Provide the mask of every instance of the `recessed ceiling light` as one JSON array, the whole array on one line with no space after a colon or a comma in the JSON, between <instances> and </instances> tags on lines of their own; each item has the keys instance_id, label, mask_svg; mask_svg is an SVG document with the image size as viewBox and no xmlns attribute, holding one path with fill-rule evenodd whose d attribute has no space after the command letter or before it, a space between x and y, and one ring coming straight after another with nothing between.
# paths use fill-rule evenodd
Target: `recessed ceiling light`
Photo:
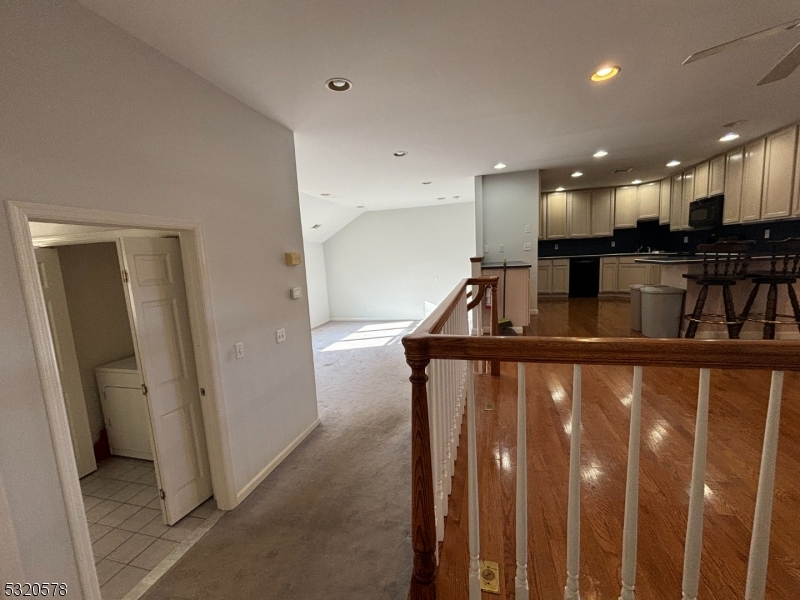
<instances>
[{"instance_id":1,"label":"recessed ceiling light","mask_svg":"<svg viewBox=\"0 0 800 600\"><path fill-rule=\"evenodd\" d=\"M576 178L580 177L584 174L583 173L579 171L576 171L571 174L571 177Z\"/></svg>"},{"instance_id":2,"label":"recessed ceiling light","mask_svg":"<svg viewBox=\"0 0 800 600\"><path fill-rule=\"evenodd\" d=\"M605 81L614 77L621 71L620 67L616 66L608 66L598 70L591 75L590 79L595 82Z\"/></svg>"},{"instance_id":3,"label":"recessed ceiling light","mask_svg":"<svg viewBox=\"0 0 800 600\"><path fill-rule=\"evenodd\" d=\"M665 165L668 167L675 167L681 164L681 161L679 161L674 159L672 160Z\"/></svg>"},{"instance_id":4,"label":"recessed ceiling light","mask_svg":"<svg viewBox=\"0 0 800 600\"><path fill-rule=\"evenodd\" d=\"M637 185L642 183L642 180L638 179L636 179L632 181L632 184Z\"/></svg>"},{"instance_id":5,"label":"recessed ceiling light","mask_svg":"<svg viewBox=\"0 0 800 600\"><path fill-rule=\"evenodd\" d=\"M428 185L432 183L431 181L425 181L421 183L424 185Z\"/></svg>"},{"instance_id":6,"label":"recessed ceiling light","mask_svg":"<svg viewBox=\"0 0 800 600\"><path fill-rule=\"evenodd\" d=\"M508 166L504 163L501 162L494 165L495 170L496 169L503 169L507 167Z\"/></svg>"},{"instance_id":7,"label":"recessed ceiling light","mask_svg":"<svg viewBox=\"0 0 800 600\"><path fill-rule=\"evenodd\" d=\"M366 207L363 205L358 205L357 204L356 208L362 209Z\"/></svg>"},{"instance_id":8,"label":"recessed ceiling light","mask_svg":"<svg viewBox=\"0 0 800 600\"><path fill-rule=\"evenodd\" d=\"M403 157L407 155L409 153L406 151L397 151L392 154L396 157Z\"/></svg>"},{"instance_id":9,"label":"recessed ceiling light","mask_svg":"<svg viewBox=\"0 0 800 600\"><path fill-rule=\"evenodd\" d=\"M348 80L344 78L336 77L338 78L332 78L326 81L325 85L329 90L337 92L342 92L349 91L352 87L352 83Z\"/></svg>"},{"instance_id":10,"label":"recessed ceiling light","mask_svg":"<svg viewBox=\"0 0 800 600\"><path fill-rule=\"evenodd\" d=\"M319 195L327 197L328 196L330 196L330 193L322 193Z\"/></svg>"},{"instance_id":11,"label":"recessed ceiling light","mask_svg":"<svg viewBox=\"0 0 800 600\"><path fill-rule=\"evenodd\" d=\"M604 150L599 150L593 154L593 157L598 158L599 158L607 156L608 152Z\"/></svg>"},{"instance_id":12,"label":"recessed ceiling light","mask_svg":"<svg viewBox=\"0 0 800 600\"><path fill-rule=\"evenodd\" d=\"M732 141L740 137L738 133L730 132L721 137L719 141L723 142L727 142Z\"/></svg>"},{"instance_id":13,"label":"recessed ceiling light","mask_svg":"<svg viewBox=\"0 0 800 600\"><path fill-rule=\"evenodd\" d=\"M556 188L557 193L558 192L561 192L565 190L565 188L563 187L560 187Z\"/></svg>"}]
</instances>

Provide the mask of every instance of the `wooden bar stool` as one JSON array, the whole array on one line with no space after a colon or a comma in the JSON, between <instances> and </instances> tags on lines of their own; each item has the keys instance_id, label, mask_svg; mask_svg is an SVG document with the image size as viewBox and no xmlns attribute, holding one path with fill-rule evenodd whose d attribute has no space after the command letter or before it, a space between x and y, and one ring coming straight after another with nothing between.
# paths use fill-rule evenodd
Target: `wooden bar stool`
<instances>
[{"instance_id":1,"label":"wooden bar stool","mask_svg":"<svg viewBox=\"0 0 800 600\"><path fill-rule=\"evenodd\" d=\"M738 340L741 322L736 313L730 288L738 282L746 279L751 247L756 242L749 240L733 242L720 242L698 245L698 251L703 252L703 274L684 274L683 277L696 282L701 288L693 312L684 316L690 321L685 334L685 338L694 338L699 324L726 324L729 338ZM704 307L710 286L721 286L725 311L725 315L703 313Z\"/></svg>"},{"instance_id":2,"label":"wooden bar stool","mask_svg":"<svg viewBox=\"0 0 800 600\"><path fill-rule=\"evenodd\" d=\"M796 325L800 331L800 306L796 292L793 286L800 277L800 238L789 238L781 241L770 242L771 252L771 264L769 272L755 272L749 275L754 284L740 319L739 330L743 325L745 321L764 323L763 339L775 339L775 325ZM787 285L787 289L794 315L777 314L778 285ZM762 284L769 285L765 312L750 315L750 311Z\"/></svg>"}]
</instances>

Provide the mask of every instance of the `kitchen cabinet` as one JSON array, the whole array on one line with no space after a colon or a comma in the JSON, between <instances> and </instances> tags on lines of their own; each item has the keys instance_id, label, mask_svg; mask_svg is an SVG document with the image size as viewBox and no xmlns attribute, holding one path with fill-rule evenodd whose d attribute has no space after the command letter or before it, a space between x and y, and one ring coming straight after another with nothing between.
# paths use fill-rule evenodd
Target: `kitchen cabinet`
<instances>
[{"instance_id":1,"label":"kitchen cabinet","mask_svg":"<svg viewBox=\"0 0 800 600\"><path fill-rule=\"evenodd\" d=\"M505 274L500 263L495 263L488 266L481 264L481 277L499 277L497 297L492 300L497 302L498 314L500 318L506 317L510 319L514 327L522 327L528 325L530 320L530 265L518 261L517 264L507 267ZM482 301L483 319L484 326L488 325L491 321L490 309Z\"/></svg>"},{"instance_id":2,"label":"kitchen cabinet","mask_svg":"<svg viewBox=\"0 0 800 600\"><path fill-rule=\"evenodd\" d=\"M743 176L740 220L744 222L749 221L758 221L761 217L761 205L764 169L765 145L765 139L762 138L745 146L743 162Z\"/></svg>"},{"instance_id":3,"label":"kitchen cabinet","mask_svg":"<svg viewBox=\"0 0 800 600\"><path fill-rule=\"evenodd\" d=\"M546 218L547 196L543 194L540 198L539 205L539 231L538 238L539 240L546 239Z\"/></svg>"},{"instance_id":4,"label":"kitchen cabinet","mask_svg":"<svg viewBox=\"0 0 800 600\"><path fill-rule=\"evenodd\" d=\"M659 182L654 182L637 186L637 219L641 220L658 219L660 214L659 196L660 190L660 186Z\"/></svg>"},{"instance_id":5,"label":"kitchen cabinet","mask_svg":"<svg viewBox=\"0 0 800 600\"><path fill-rule=\"evenodd\" d=\"M569 292L569 259L540 259L538 262L538 290L539 294L552 294L567 295Z\"/></svg>"},{"instance_id":6,"label":"kitchen cabinet","mask_svg":"<svg viewBox=\"0 0 800 600\"><path fill-rule=\"evenodd\" d=\"M585 190L581 191L569 192L567 197L568 219L568 236L572 238L587 238L591 236L591 191Z\"/></svg>"},{"instance_id":7,"label":"kitchen cabinet","mask_svg":"<svg viewBox=\"0 0 800 600\"><path fill-rule=\"evenodd\" d=\"M660 284L660 265L652 264L647 265L647 279L646 283L649 285L656 285Z\"/></svg>"},{"instance_id":8,"label":"kitchen cabinet","mask_svg":"<svg viewBox=\"0 0 800 600\"><path fill-rule=\"evenodd\" d=\"M546 222L547 240L560 239L568 238L567 194L564 192L555 192L547 195Z\"/></svg>"},{"instance_id":9,"label":"kitchen cabinet","mask_svg":"<svg viewBox=\"0 0 800 600\"><path fill-rule=\"evenodd\" d=\"M682 189L681 228L683 230L689 229L689 220L690 204L694 199L694 187L695 169L693 168L684 172L683 176Z\"/></svg>"},{"instance_id":10,"label":"kitchen cabinet","mask_svg":"<svg viewBox=\"0 0 800 600\"><path fill-rule=\"evenodd\" d=\"M694 178L694 190L693 199L700 199L708 196L709 170L709 161L696 166L694 170L695 171Z\"/></svg>"},{"instance_id":11,"label":"kitchen cabinet","mask_svg":"<svg viewBox=\"0 0 800 600\"><path fill-rule=\"evenodd\" d=\"M797 144L797 127L793 126L773 134L767 137L764 170L764 176L761 215L761 219L770 219L790 216L792 209L792 202L796 148Z\"/></svg>"},{"instance_id":12,"label":"kitchen cabinet","mask_svg":"<svg viewBox=\"0 0 800 600\"><path fill-rule=\"evenodd\" d=\"M741 219L742 185L743 177L743 162L744 150L741 148L727 154L726 159L725 181L724 186L723 219L723 224L728 224L739 223Z\"/></svg>"},{"instance_id":13,"label":"kitchen cabinet","mask_svg":"<svg viewBox=\"0 0 800 600\"><path fill-rule=\"evenodd\" d=\"M682 190L683 174L679 174L672 177L670 200L670 231L677 231L682 229Z\"/></svg>"},{"instance_id":14,"label":"kitchen cabinet","mask_svg":"<svg viewBox=\"0 0 800 600\"><path fill-rule=\"evenodd\" d=\"M617 291L621 293L629 293L631 285L648 283L649 265L634 262L637 257L627 256L625 257L619 257L617 280Z\"/></svg>"},{"instance_id":15,"label":"kitchen cabinet","mask_svg":"<svg viewBox=\"0 0 800 600\"><path fill-rule=\"evenodd\" d=\"M614 225L615 229L626 228L635 228L637 223L637 188L634 186L620 187L615 189L615 216Z\"/></svg>"},{"instance_id":16,"label":"kitchen cabinet","mask_svg":"<svg viewBox=\"0 0 800 600\"><path fill-rule=\"evenodd\" d=\"M601 257L600 266L600 285L599 289L600 293L616 293L617 289L618 257Z\"/></svg>"},{"instance_id":17,"label":"kitchen cabinet","mask_svg":"<svg viewBox=\"0 0 800 600\"><path fill-rule=\"evenodd\" d=\"M670 224L670 211L671 185L672 181L671 178L667 178L660 181L659 200L659 224Z\"/></svg>"},{"instance_id":18,"label":"kitchen cabinet","mask_svg":"<svg viewBox=\"0 0 800 600\"><path fill-rule=\"evenodd\" d=\"M592 237L613 236L614 222L614 188L603 189L593 190L591 201L591 233Z\"/></svg>"},{"instance_id":19,"label":"kitchen cabinet","mask_svg":"<svg viewBox=\"0 0 800 600\"><path fill-rule=\"evenodd\" d=\"M708 186L708 195L711 196L721 194L724 192L724 184L726 157L722 155L715 158L710 161L710 168Z\"/></svg>"}]
</instances>

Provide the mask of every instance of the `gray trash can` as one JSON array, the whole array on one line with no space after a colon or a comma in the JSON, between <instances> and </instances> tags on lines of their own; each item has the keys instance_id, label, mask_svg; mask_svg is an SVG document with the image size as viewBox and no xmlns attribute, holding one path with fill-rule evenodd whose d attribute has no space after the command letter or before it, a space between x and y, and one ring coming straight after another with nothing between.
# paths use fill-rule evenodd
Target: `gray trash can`
<instances>
[{"instance_id":1,"label":"gray trash can","mask_svg":"<svg viewBox=\"0 0 800 600\"><path fill-rule=\"evenodd\" d=\"M680 327L682 316L685 290L668 286L644 286L639 291L641 295L642 329L642 334L647 337L654 338L678 338L680 334Z\"/></svg>"},{"instance_id":2,"label":"gray trash can","mask_svg":"<svg viewBox=\"0 0 800 600\"><path fill-rule=\"evenodd\" d=\"M646 284L632 284L630 288L631 330L642 332L642 317L641 294L641 288L648 287L669 287L659 284L649 286Z\"/></svg>"}]
</instances>

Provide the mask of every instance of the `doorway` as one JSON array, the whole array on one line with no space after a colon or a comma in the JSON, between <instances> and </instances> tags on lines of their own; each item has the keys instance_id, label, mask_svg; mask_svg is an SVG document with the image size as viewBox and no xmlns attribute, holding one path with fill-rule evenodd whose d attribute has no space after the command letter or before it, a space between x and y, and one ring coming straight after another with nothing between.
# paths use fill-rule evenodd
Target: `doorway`
<instances>
[{"instance_id":1,"label":"doorway","mask_svg":"<svg viewBox=\"0 0 800 600\"><path fill-rule=\"evenodd\" d=\"M72 444L73 432L63 394L58 353L55 349L29 224L34 221L58 223L73 230L62 235L70 244L108 242L125 245L125 237L171 240L178 253L169 256L157 248L141 248L135 239L122 259L124 264L133 264L138 283L152 291L160 290L159 276L174 283L186 274L182 299L168 293L160 297L146 297L141 294L129 294L136 359L144 380L153 383L146 391L162 400L155 404L148 399L148 408L155 406L152 419L163 432L174 433L180 430L183 442L191 441L195 451L203 450L205 460L183 459L177 461L178 473L188 468L205 480L207 491L200 499L213 495L211 502L202 506L197 515L210 511L222 515L213 506L214 501L224 510L236 505L225 417L217 403L221 395L218 359L209 351L215 341L200 230L194 224L176 219L153 218L34 204L7 202L9 220L31 327L59 477L72 539L72 548L85 598L101 598L98 576L86 514L98 505L88 508L98 483L83 495L78 476L78 458ZM150 475L141 468L148 466L133 458L112 456L106 471L100 471L107 464L101 461L97 470L84 479L84 487L103 474L111 474L126 487L133 483L149 485L155 475L154 489L165 491L165 498L158 498L160 511L153 502L136 509L149 508L160 513L156 523L173 531L180 529L181 510L191 498L203 493L203 486L175 478L175 461L153 461ZM181 384L193 372L196 378L191 388L203 398L187 406L174 402L167 406ZM159 345L150 334L168 325L186 332L188 337ZM188 428L175 428L181 408L198 422L199 437L187 435ZM182 302L188 306L188 315L175 313L175 304ZM167 456L175 456L174 447L168 447ZM171 498L175 499L172 512L167 505ZM148 356L155 357L148 368Z\"/></svg>"}]
</instances>

